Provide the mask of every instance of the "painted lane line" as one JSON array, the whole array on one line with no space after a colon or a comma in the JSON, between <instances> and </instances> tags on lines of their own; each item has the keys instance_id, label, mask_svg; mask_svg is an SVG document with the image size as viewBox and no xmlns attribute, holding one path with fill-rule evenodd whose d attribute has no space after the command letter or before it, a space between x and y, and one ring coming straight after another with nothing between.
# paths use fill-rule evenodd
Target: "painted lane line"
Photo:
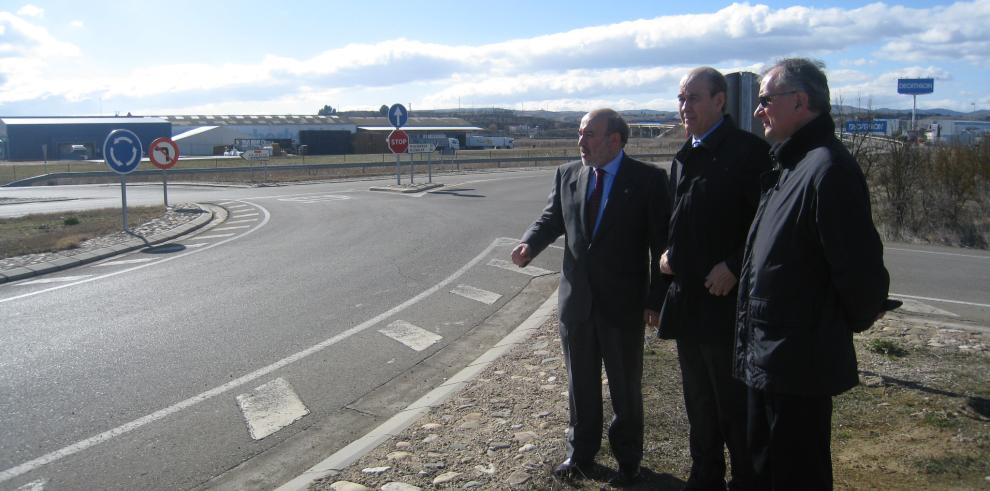
<instances>
[{"instance_id":1,"label":"painted lane line","mask_svg":"<svg viewBox=\"0 0 990 491\"><path fill-rule=\"evenodd\" d=\"M434 344L442 339L443 337L408 322L401 320L396 320L383 329L379 330L378 332L416 351L422 351Z\"/></svg>"},{"instance_id":2,"label":"painted lane line","mask_svg":"<svg viewBox=\"0 0 990 491\"><path fill-rule=\"evenodd\" d=\"M400 304L384 312L319 343L238 378L167 407L106 431L0 472L0 482L6 481L110 440L118 436L138 429L217 396L258 379L338 343L370 328L443 289L491 254L495 247L494 241L478 255L442 281ZM74 283L4 299L0 299L0 303L35 295L73 285L120 274L153 265L157 265L194 252L168 257L158 262L142 265ZM244 236L258 230L259 226L235 238L212 244L204 250ZM266 215L265 224L270 216L265 209Z\"/></svg>"},{"instance_id":3,"label":"painted lane line","mask_svg":"<svg viewBox=\"0 0 990 491\"><path fill-rule=\"evenodd\" d=\"M489 305L491 305L498 301L502 296L501 294L477 288L469 285L460 284L450 291L451 293Z\"/></svg>"},{"instance_id":4,"label":"painted lane line","mask_svg":"<svg viewBox=\"0 0 990 491\"><path fill-rule=\"evenodd\" d=\"M302 197L325 194L325 190L320 192L300 193L256 197L249 198L252 200L267 199L276 199L298 197ZM343 193L354 192L358 191L357 189L351 188L340 190L335 193Z\"/></svg>"},{"instance_id":5,"label":"painted lane line","mask_svg":"<svg viewBox=\"0 0 990 491\"><path fill-rule=\"evenodd\" d=\"M14 491L44 491L47 480L42 479L42 480L33 481L23 485Z\"/></svg>"},{"instance_id":6,"label":"painted lane line","mask_svg":"<svg viewBox=\"0 0 990 491\"><path fill-rule=\"evenodd\" d=\"M348 200L352 197L343 195L319 195L315 196L305 196L285 198L279 198L278 201L289 202L314 203L325 201L333 201Z\"/></svg>"},{"instance_id":7,"label":"painted lane line","mask_svg":"<svg viewBox=\"0 0 990 491\"><path fill-rule=\"evenodd\" d=\"M227 225L237 224L244 223L252 223L257 221L256 217L255 219L250 219L238 220L228 221L223 224Z\"/></svg>"},{"instance_id":8,"label":"painted lane line","mask_svg":"<svg viewBox=\"0 0 990 491\"><path fill-rule=\"evenodd\" d=\"M160 258L153 257L149 258L143 258L111 261L93 265L90 267L98 267L113 266L129 264L137 264L149 262L158 260Z\"/></svg>"},{"instance_id":9,"label":"painted lane line","mask_svg":"<svg viewBox=\"0 0 990 491\"><path fill-rule=\"evenodd\" d=\"M235 233L229 233L227 234L218 234L199 236L192 237L188 240L199 240L219 238L223 238L230 237L236 235Z\"/></svg>"},{"instance_id":10,"label":"painted lane line","mask_svg":"<svg viewBox=\"0 0 990 491\"><path fill-rule=\"evenodd\" d=\"M76 276L71 276L51 278L46 278L26 281L24 282L18 283L18 285L28 285L41 284L60 283L73 282L88 278L93 275L80 275Z\"/></svg>"},{"instance_id":11,"label":"painted lane line","mask_svg":"<svg viewBox=\"0 0 990 491\"><path fill-rule=\"evenodd\" d=\"M207 243L198 243L194 244L179 244L186 248L197 248L202 247L208 245Z\"/></svg>"},{"instance_id":12,"label":"painted lane line","mask_svg":"<svg viewBox=\"0 0 990 491\"><path fill-rule=\"evenodd\" d=\"M242 219L240 218L259 216L259 213L249 213L245 214L234 214L229 218L238 219Z\"/></svg>"},{"instance_id":13,"label":"painted lane line","mask_svg":"<svg viewBox=\"0 0 990 491\"><path fill-rule=\"evenodd\" d=\"M229 226L221 227L213 229L213 231L222 231L233 230L249 228L252 227L249 225L238 225L234 226Z\"/></svg>"},{"instance_id":14,"label":"painted lane line","mask_svg":"<svg viewBox=\"0 0 990 491\"><path fill-rule=\"evenodd\" d=\"M227 201L225 202L218 203L218 205L222 206L231 205L239 202L235 201Z\"/></svg>"},{"instance_id":15,"label":"painted lane line","mask_svg":"<svg viewBox=\"0 0 990 491\"><path fill-rule=\"evenodd\" d=\"M255 440L261 440L311 413L286 380L280 377L256 388L250 392L235 397L247 424L250 436Z\"/></svg>"},{"instance_id":16,"label":"painted lane line","mask_svg":"<svg viewBox=\"0 0 990 491\"><path fill-rule=\"evenodd\" d=\"M518 273L524 274L535 277L554 273L555 272L533 266L527 266L523 268L520 268L510 261L498 259L491 259L487 264L488 266L492 266Z\"/></svg>"},{"instance_id":17,"label":"painted lane line","mask_svg":"<svg viewBox=\"0 0 990 491\"><path fill-rule=\"evenodd\" d=\"M928 251L908 249L891 247L885 247L886 250L915 253L936 255L940 255L960 257L983 259L990 259L990 256L986 256L966 254L944 252L934 251Z\"/></svg>"},{"instance_id":18,"label":"painted lane line","mask_svg":"<svg viewBox=\"0 0 990 491\"><path fill-rule=\"evenodd\" d=\"M931 301L945 303L958 304L979 307L990 308L990 304L985 304L970 302L956 300L917 296L899 294L895 293L891 293L888 295L892 297Z\"/></svg>"},{"instance_id":19,"label":"painted lane line","mask_svg":"<svg viewBox=\"0 0 990 491\"><path fill-rule=\"evenodd\" d=\"M251 206L242 204L240 205L235 206L231 206L227 209L231 210L235 210L247 208L251 208L249 207Z\"/></svg>"},{"instance_id":20,"label":"painted lane line","mask_svg":"<svg viewBox=\"0 0 990 491\"><path fill-rule=\"evenodd\" d=\"M922 314L939 315L953 317L959 317L959 315L912 299L904 298L903 300L903 304L898 310L915 313Z\"/></svg>"}]
</instances>

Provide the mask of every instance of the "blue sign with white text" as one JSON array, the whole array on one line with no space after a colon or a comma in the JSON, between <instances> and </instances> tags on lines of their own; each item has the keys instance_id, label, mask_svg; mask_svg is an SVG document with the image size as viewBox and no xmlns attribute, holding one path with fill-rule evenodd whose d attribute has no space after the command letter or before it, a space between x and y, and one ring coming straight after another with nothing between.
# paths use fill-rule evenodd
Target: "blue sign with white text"
<instances>
[{"instance_id":1,"label":"blue sign with white text","mask_svg":"<svg viewBox=\"0 0 990 491\"><path fill-rule=\"evenodd\" d=\"M878 120L876 121L847 121L845 127L846 132L851 133L887 133L887 120Z\"/></svg>"},{"instance_id":2,"label":"blue sign with white text","mask_svg":"<svg viewBox=\"0 0 990 491\"><path fill-rule=\"evenodd\" d=\"M929 94L934 92L934 78L924 78L922 79L898 79L898 85L897 92L900 94Z\"/></svg>"},{"instance_id":3,"label":"blue sign with white text","mask_svg":"<svg viewBox=\"0 0 990 491\"><path fill-rule=\"evenodd\" d=\"M135 133L129 130L123 129L118 129L111 132L107 137L103 145L103 154L106 163L111 170L119 174L124 175L134 171L140 163L143 153L143 149L141 141Z\"/></svg>"}]
</instances>

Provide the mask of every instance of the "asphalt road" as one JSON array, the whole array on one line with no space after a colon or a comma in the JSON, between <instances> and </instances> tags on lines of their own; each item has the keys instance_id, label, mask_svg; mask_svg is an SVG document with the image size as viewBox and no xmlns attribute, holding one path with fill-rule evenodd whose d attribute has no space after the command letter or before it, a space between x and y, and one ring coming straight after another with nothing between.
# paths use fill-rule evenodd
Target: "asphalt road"
<instances>
[{"instance_id":1,"label":"asphalt road","mask_svg":"<svg viewBox=\"0 0 990 491\"><path fill-rule=\"evenodd\" d=\"M367 191L369 186L393 181L358 181L259 188L230 188L169 184L169 200L219 204L231 212L225 222L152 252L138 252L54 274L0 286L0 490L44 482L44 489L272 489L364 433L464 366L531 312L550 291L533 292L534 277L502 266L517 238L542 208L552 180L552 170L442 176L445 187L430 193L407 195ZM931 318L990 326L990 253L887 243L886 259L893 278L891 290ZM68 198L63 201L0 205L0 216L120 205L119 185L0 189L0 198ZM160 186L128 186L128 205L161 203ZM550 248L533 263L546 271L559 271L560 250Z\"/></svg>"}]
</instances>

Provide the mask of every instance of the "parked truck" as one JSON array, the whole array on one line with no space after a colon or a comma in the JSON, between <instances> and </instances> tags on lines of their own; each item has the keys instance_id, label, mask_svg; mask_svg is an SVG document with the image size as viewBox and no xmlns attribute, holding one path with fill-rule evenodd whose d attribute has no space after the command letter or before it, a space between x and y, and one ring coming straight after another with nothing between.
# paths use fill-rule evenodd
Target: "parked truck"
<instances>
[{"instance_id":1,"label":"parked truck","mask_svg":"<svg viewBox=\"0 0 990 491\"><path fill-rule=\"evenodd\" d=\"M466 135L464 149L509 149L513 148L513 138L502 136Z\"/></svg>"}]
</instances>

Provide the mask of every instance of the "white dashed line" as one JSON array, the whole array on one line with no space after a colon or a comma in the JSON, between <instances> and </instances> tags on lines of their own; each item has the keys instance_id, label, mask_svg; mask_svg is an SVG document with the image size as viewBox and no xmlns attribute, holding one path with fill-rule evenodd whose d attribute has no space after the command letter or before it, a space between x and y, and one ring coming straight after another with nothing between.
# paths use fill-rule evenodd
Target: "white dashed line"
<instances>
[{"instance_id":1,"label":"white dashed line","mask_svg":"<svg viewBox=\"0 0 990 491\"><path fill-rule=\"evenodd\" d=\"M493 304L500 299L502 295L497 293L462 284L460 284L450 291L450 292L457 295L489 305Z\"/></svg>"},{"instance_id":2,"label":"white dashed line","mask_svg":"<svg viewBox=\"0 0 990 491\"><path fill-rule=\"evenodd\" d=\"M888 295L892 297L911 299L932 301L945 303L958 304L986 308L990 308L990 304L985 304L970 302L955 300L927 297L907 295L892 293Z\"/></svg>"},{"instance_id":3,"label":"white dashed line","mask_svg":"<svg viewBox=\"0 0 990 491\"><path fill-rule=\"evenodd\" d=\"M487 265L536 277L554 273L555 272L533 266L528 266L521 268L509 261L498 259L491 259L487 264Z\"/></svg>"},{"instance_id":4,"label":"white dashed line","mask_svg":"<svg viewBox=\"0 0 990 491\"><path fill-rule=\"evenodd\" d=\"M196 248L205 246L208 243L198 243L196 244L180 244L182 245L186 248Z\"/></svg>"},{"instance_id":5,"label":"white dashed line","mask_svg":"<svg viewBox=\"0 0 990 491\"><path fill-rule=\"evenodd\" d=\"M231 226L221 227L213 229L215 231L221 231L232 230L250 228L250 225L239 225L237 226Z\"/></svg>"},{"instance_id":6,"label":"white dashed line","mask_svg":"<svg viewBox=\"0 0 990 491\"><path fill-rule=\"evenodd\" d=\"M220 234L208 235L192 237L188 240L200 240L207 239L222 238L231 237L237 234L232 233L227 234Z\"/></svg>"},{"instance_id":7,"label":"white dashed line","mask_svg":"<svg viewBox=\"0 0 990 491\"><path fill-rule=\"evenodd\" d=\"M71 276L51 278L45 278L27 281L17 284L20 285L46 284L55 283L60 283L71 282L81 280L89 277L93 275L80 275L78 276Z\"/></svg>"},{"instance_id":8,"label":"white dashed line","mask_svg":"<svg viewBox=\"0 0 990 491\"><path fill-rule=\"evenodd\" d=\"M257 219L247 219L243 220L239 220L229 221L225 222L225 225L239 224L242 223L253 223L257 221Z\"/></svg>"},{"instance_id":9,"label":"white dashed line","mask_svg":"<svg viewBox=\"0 0 990 491\"><path fill-rule=\"evenodd\" d=\"M247 424L250 435L255 440L260 440L299 420L310 412L286 380L281 377L260 386L248 393L238 395L236 399Z\"/></svg>"},{"instance_id":10,"label":"white dashed line","mask_svg":"<svg viewBox=\"0 0 990 491\"><path fill-rule=\"evenodd\" d=\"M902 310L908 312L924 314L948 316L953 317L959 317L959 315L912 299L904 298L903 301L903 305L897 310Z\"/></svg>"},{"instance_id":11,"label":"white dashed line","mask_svg":"<svg viewBox=\"0 0 990 491\"><path fill-rule=\"evenodd\" d=\"M131 264L137 264L149 262L158 260L160 258L153 257L148 258L144 258L121 260L111 261L93 265L92 267L96 267L113 266Z\"/></svg>"},{"instance_id":12,"label":"white dashed line","mask_svg":"<svg viewBox=\"0 0 990 491\"><path fill-rule=\"evenodd\" d=\"M387 327L377 331L399 342L416 351L421 351L429 347L442 339L442 337L408 322L400 320L396 320L388 325Z\"/></svg>"},{"instance_id":13,"label":"white dashed line","mask_svg":"<svg viewBox=\"0 0 990 491\"><path fill-rule=\"evenodd\" d=\"M44 491L47 480L41 479L43 480L38 480L25 484L19 487L14 491Z\"/></svg>"},{"instance_id":14,"label":"white dashed line","mask_svg":"<svg viewBox=\"0 0 990 491\"><path fill-rule=\"evenodd\" d=\"M236 214L231 216L231 218L239 219L242 218L248 217L259 216L259 213L249 213L247 214Z\"/></svg>"}]
</instances>

